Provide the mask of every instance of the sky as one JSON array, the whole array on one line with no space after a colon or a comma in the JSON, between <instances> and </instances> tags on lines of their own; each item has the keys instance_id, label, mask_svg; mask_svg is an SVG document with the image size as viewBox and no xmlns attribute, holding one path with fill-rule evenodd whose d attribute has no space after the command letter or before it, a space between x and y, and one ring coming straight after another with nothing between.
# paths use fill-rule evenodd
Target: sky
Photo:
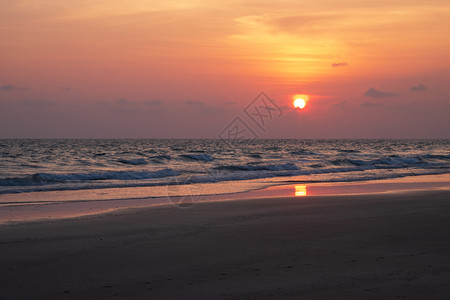
<instances>
[{"instance_id":1,"label":"sky","mask_svg":"<svg viewBox=\"0 0 450 300\"><path fill-rule=\"evenodd\" d=\"M446 0L339 0L232 0L228 1L206 0L165 1L123 0L1 0L0 5L0 138L223 138L225 134L247 131L242 137L275 138L450 138L450 34L450 2ZM307 101L304 109L294 108L293 102L298 96Z\"/></svg>"}]
</instances>

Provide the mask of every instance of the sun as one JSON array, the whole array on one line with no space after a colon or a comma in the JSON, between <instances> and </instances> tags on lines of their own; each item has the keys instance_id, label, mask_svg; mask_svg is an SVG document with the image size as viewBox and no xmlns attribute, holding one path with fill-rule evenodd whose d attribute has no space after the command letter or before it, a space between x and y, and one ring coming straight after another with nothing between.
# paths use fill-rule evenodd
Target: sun
<instances>
[{"instance_id":1,"label":"sun","mask_svg":"<svg viewBox=\"0 0 450 300\"><path fill-rule=\"evenodd\" d=\"M299 108L302 109L304 108L306 104L305 100L301 98L298 98L294 100L293 104L295 108Z\"/></svg>"},{"instance_id":2,"label":"sun","mask_svg":"<svg viewBox=\"0 0 450 300\"><path fill-rule=\"evenodd\" d=\"M302 109L305 108L310 99L310 95L304 94L296 94L292 95L293 102L293 106L298 109Z\"/></svg>"}]
</instances>

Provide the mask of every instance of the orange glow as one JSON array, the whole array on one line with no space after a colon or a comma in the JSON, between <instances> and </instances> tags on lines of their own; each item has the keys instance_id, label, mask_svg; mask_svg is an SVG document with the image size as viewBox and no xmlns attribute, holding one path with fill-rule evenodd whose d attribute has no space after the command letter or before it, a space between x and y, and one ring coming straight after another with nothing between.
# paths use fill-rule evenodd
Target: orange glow
<instances>
[{"instance_id":1,"label":"orange glow","mask_svg":"<svg viewBox=\"0 0 450 300\"><path fill-rule=\"evenodd\" d=\"M306 185L296 185L295 188L295 193L294 191L295 196L299 197L306 196L307 196L307 189Z\"/></svg>"}]
</instances>

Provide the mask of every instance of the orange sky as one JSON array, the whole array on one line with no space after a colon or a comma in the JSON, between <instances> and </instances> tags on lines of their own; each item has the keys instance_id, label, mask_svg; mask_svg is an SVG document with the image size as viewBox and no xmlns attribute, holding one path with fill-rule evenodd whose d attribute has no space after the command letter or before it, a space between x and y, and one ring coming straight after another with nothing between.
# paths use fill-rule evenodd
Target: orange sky
<instances>
[{"instance_id":1,"label":"orange sky","mask_svg":"<svg viewBox=\"0 0 450 300\"><path fill-rule=\"evenodd\" d=\"M283 138L419 138L450 137L448 114L450 110L450 38L446 29L450 27L450 3L446 1L369 1L365 0L343 1L320 0L312 1L231 1L197 0L175 1L102 0L98 1L78 0L1 0L0 8L0 137L215 137L237 116L245 116L244 109L260 91L265 91L283 111L282 117L270 121L265 129L255 133L260 137ZM292 108L292 97L296 94L310 95L307 107L300 111Z\"/></svg>"}]
</instances>

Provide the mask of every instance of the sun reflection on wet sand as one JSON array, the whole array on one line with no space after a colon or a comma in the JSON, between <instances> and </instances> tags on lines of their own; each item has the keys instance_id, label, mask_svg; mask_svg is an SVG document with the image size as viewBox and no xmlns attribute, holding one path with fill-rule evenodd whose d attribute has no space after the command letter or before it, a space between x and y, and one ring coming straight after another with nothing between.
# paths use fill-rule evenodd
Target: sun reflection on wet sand
<instances>
[{"instance_id":1,"label":"sun reflection on wet sand","mask_svg":"<svg viewBox=\"0 0 450 300\"><path fill-rule=\"evenodd\" d=\"M305 185L296 185L295 188L295 193L294 191L295 196L299 197L303 196L307 196L307 186Z\"/></svg>"}]
</instances>

